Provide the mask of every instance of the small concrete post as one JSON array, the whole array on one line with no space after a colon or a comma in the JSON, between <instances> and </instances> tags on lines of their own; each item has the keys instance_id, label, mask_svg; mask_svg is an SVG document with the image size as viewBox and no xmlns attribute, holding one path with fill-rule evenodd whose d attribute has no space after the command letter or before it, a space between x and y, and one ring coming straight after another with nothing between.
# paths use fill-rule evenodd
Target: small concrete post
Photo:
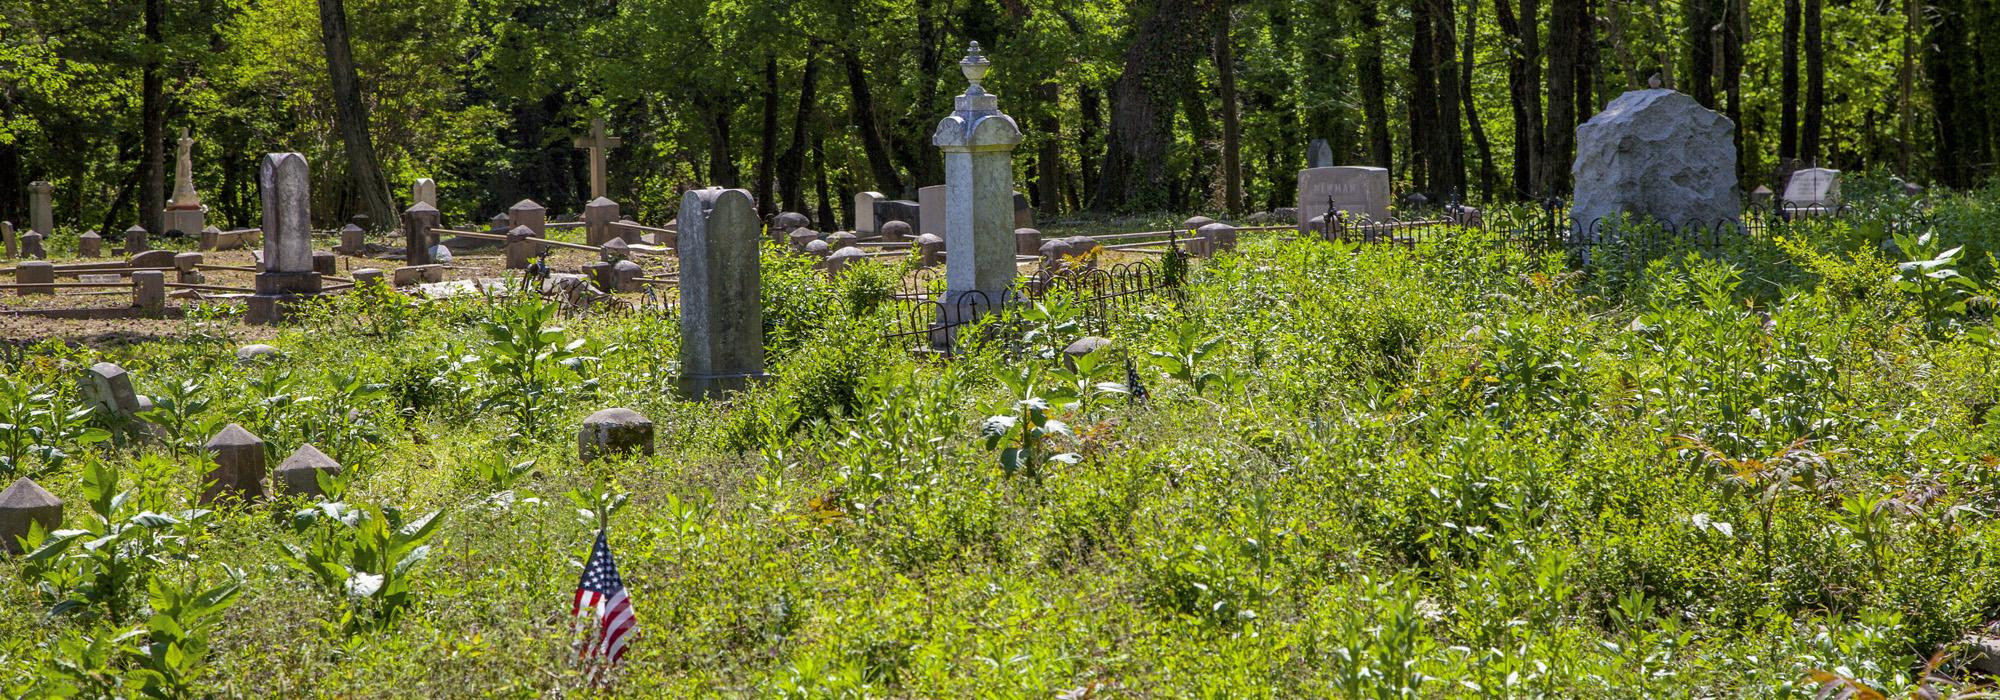
<instances>
[{"instance_id":1,"label":"small concrete post","mask_svg":"<svg viewBox=\"0 0 2000 700\"><path fill-rule=\"evenodd\" d=\"M149 313L156 313L164 309L166 300L165 273L158 270L142 270L131 273L134 306Z\"/></svg>"},{"instance_id":2,"label":"small concrete post","mask_svg":"<svg viewBox=\"0 0 2000 700\"><path fill-rule=\"evenodd\" d=\"M54 282L54 267L52 263L36 260L18 262L16 269L17 294L23 296L34 294L54 294L54 287L44 286Z\"/></svg>"}]
</instances>

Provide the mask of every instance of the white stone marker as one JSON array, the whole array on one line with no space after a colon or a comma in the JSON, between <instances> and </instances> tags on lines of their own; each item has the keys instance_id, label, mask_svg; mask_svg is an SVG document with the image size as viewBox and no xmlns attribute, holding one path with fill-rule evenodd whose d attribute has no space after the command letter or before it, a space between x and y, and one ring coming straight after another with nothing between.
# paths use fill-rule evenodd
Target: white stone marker
<instances>
[{"instance_id":1,"label":"white stone marker","mask_svg":"<svg viewBox=\"0 0 2000 700\"><path fill-rule=\"evenodd\" d=\"M252 323L270 324L282 320L283 304L300 294L313 294L321 291L321 278L313 266L309 171L306 159L299 153L272 153L265 156L260 169L264 270L255 276L256 295L250 297L246 320Z\"/></svg>"},{"instance_id":2,"label":"white stone marker","mask_svg":"<svg viewBox=\"0 0 2000 700\"><path fill-rule=\"evenodd\" d=\"M1298 173L1298 193L1297 224L1302 232L1313 219L1325 213L1330 199L1337 210L1375 222L1389 222L1388 208L1390 197L1389 173L1386 169L1367 166L1337 166L1305 169Z\"/></svg>"},{"instance_id":3,"label":"white stone marker","mask_svg":"<svg viewBox=\"0 0 2000 700\"><path fill-rule=\"evenodd\" d=\"M1649 219L1666 226L1703 229L1734 224L1740 219L1741 205L1735 169L1734 124L1725 117L1700 105L1692 97L1667 88L1627 91L1577 129L1577 154L1571 170L1575 187L1571 215L1573 230L1596 235L1621 215Z\"/></svg>"},{"instance_id":4,"label":"white stone marker","mask_svg":"<svg viewBox=\"0 0 2000 700\"><path fill-rule=\"evenodd\" d=\"M872 235L878 232L879 223L875 218L875 204L888 199L883 193L870 191L857 193L854 198L855 233L864 236Z\"/></svg>"},{"instance_id":5,"label":"white stone marker","mask_svg":"<svg viewBox=\"0 0 2000 700\"><path fill-rule=\"evenodd\" d=\"M197 236L206 228L205 216L207 209L201 202L192 180L191 148L194 142L184 127L177 142L177 156L175 170L175 187L173 195L162 213L163 234L192 237Z\"/></svg>"},{"instance_id":6,"label":"white stone marker","mask_svg":"<svg viewBox=\"0 0 2000 700\"><path fill-rule=\"evenodd\" d=\"M918 201L919 205L917 226L919 235L927 233L944 237L946 233L946 185L935 185L919 189Z\"/></svg>"},{"instance_id":7,"label":"white stone marker","mask_svg":"<svg viewBox=\"0 0 2000 700\"><path fill-rule=\"evenodd\" d=\"M1784 190L1782 203L1785 210L1819 212L1833 211L1839 208L1841 199L1840 171L1826 168L1806 168L1794 172Z\"/></svg>"},{"instance_id":8,"label":"white stone marker","mask_svg":"<svg viewBox=\"0 0 2000 700\"><path fill-rule=\"evenodd\" d=\"M432 178L418 178L412 183L411 190L412 205L419 203L427 204L434 208L438 206L436 183Z\"/></svg>"},{"instance_id":9,"label":"white stone marker","mask_svg":"<svg viewBox=\"0 0 2000 700\"><path fill-rule=\"evenodd\" d=\"M959 66L970 84L965 93L955 98L955 111L940 121L932 140L944 153L946 179L944 198L944 238L949 251L941 323L961 323L1008 302L1016 273L1014 232L1015 227L1012 150L1022 141L1022 134L1014 119L998 110L997 96L986 92L981 84L991 65L974 41ZM922 216L930 221L932 205L924 202Z\"/></svg>"}]
</instances>

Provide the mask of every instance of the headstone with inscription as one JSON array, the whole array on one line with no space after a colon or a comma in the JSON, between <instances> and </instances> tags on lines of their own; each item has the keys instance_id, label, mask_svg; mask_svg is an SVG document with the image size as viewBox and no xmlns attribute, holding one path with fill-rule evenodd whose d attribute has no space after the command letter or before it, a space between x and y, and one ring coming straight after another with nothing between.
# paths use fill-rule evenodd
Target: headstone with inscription
<instances>
[{"instance_id":1,"label":"headstone with inscription","mask_svg":"<svg viewBox=\"0 0 2000 700\"><path fill-rule=\"evenodd\" d=\"M1376 222L1389 221L1390 184L1388 171L1383 168L1367 166L1334 166L1308 169L1299 172L1297 185L1299 196L1296 218L1297 224L1303 231L1312 219L1327 212L1330 202L1335 210Z\"/></svg>"}]
</instances>

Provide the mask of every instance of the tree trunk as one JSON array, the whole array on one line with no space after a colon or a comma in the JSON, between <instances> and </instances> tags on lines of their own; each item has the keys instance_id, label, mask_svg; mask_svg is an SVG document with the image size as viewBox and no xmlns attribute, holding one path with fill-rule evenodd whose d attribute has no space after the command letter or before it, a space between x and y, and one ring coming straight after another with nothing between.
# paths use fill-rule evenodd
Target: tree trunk
<instances>
[{"instance_id":1,"label":"tree trunk","mask_svg":"<svg viewBox=\"0 0 2000 700\"><path fill-rule=\"evenodd\" d=\"M1410 161L1417 188L1433 202L1443 202L1462 191L1463 177L1462 141L1459 123L1458 105L1460 101L1455 56L1456 46L1452 34L1454 24L1451 0L1419 0L1412 8L1412 39L1410 59L1411 88L1409 98L1412 151Z\"/></svg>"},{"instance_id":2,"label":"tree trunk","mask_svg":"<svg viewBox=\"0 0 2000 700\"><path fill-rule=\"evenodd\" d=\"M1166 205L1171 197L1172 179L1170 170L1175 114L1195 61L1195 54L1182 50L1179 42L1190 36L1200 36L1215 0L1151 0L1151 12L1134 30L1124 56L1123 71L1112 87L1112 111L1098 193L1092 207L1099 210L1156 210Z\"/></svg>"},{"instance_id":3,"label":"tree trunk","mask_svg":"<svg viewBox=\"0 0 2000 700\"><path fill-rule=\"evenodd\" d=\"M1727 0L1724 19L1722 88L1728 100L1727 116L1736 126L1733 132L1733 139L1737 157L1737 173L1739 183L1748 182L1748 164L1750 160L1746 149L1745 136L1747 129L1743 119L1743 103L1742 76L1745 66L1745 55L1744 44L1748 26L1747 0Z\"/></svg>"},{"instance_id":4,"label":"tree trunk","mask_svg":"<svg viewBox=\"0 0 2000 700\"><path fill-rule=\"evenodd\" d=\"M1580 34L1578 23L1583 21L1582 0L1553 0L1550 11L1547 111L1543 140L1544 150L1539 160L1542 167L1542 186L1548 192L1567 192L1570 188L1570 166L1574 153L1574 129L1576 125L1575 98L1578 59L1580 54L1577 38Z\"/></svg>"},{"instance_id":5,"label":"tree trunk","mask_svg":"<svg viewBox=\"0 0 2000 700\"><path fill-rule=\"evenodd\" d=\"M23 220L25 190L21 172L22 160L18 140L0 141L0 220L15 222ZM14 85L0 85L0 123L9 123L14 117Z\"/></svg>"},{"instance_id":6,"label":"tree trunk","mask_svg":"<svg viewBox=\"0 0 2000 700\"><path fill-rule=\"evenodd\" d=\"M1393 144L1389 129L1381 38L1382 23L1376 0L1358 0L1356 7L1361 34L1357 58L1357 71L1371 164L1377 167L1393 169Z\"/></svg>"},{"instance_id":7,"label":"tree trunk","mask_svg":"<svg viewBox=\"0 0 2000 700\"><path fill-rule=\"evenodd\" d=\"M1096 202L1097 173L1096 166L1102 158L1100 136L1103 120L1100 102L1102 93L1086 84L1079 84L1077 89L1079 105L1079 150L1078 157L1083 203Z\"/></svg>"},{"instance_id":8,"label":"tree trunk","mask_svg":"<svg viewBox=\"0 0 2000 700\"><path fill-rule=\"evenodd\" d=\"M815 187L817 199L817 220L821 231L832 231L842 228L841 223L835 217L833 206L833 199L829 190L822 136L816 129L812 144L812 157L815 174Z\"/></svg>"},{"instance_id":9,"label":"tree trunk","mask_svg":"<svg viewBox=\"0 0 2000 700\"><path fill-rule=\"evenodd\" d=\"M163 212L166 196L164 155L167 107L164 92L162 29L164 21L164 0L146 0L144 12L144 35L148 48L142 74L142 170L138 221L150 232L157 234L163 233ZM50 236L54 232L42 232Z\"/></svg>"},{"instance_id":10,"label":"tree trunk","mask_svg":"<svg viewBox=\"0 0 2000 700\"><path fill-rule=\"evenodd\" d=\"M1541 187L1539 160L1542 150L1542 111L1540 79L1540 61L1537 31L1538 0L1521 0L1520 16L1515 15L1507 0L1494 0L1496 18L1512 44L1508 53L1510 94L1514 126L1515 152L1513 182L1516 198L1525 200L1544 194Z\"/></svg>"},{"instance_id":11,"label":"tree trunk","mask_svg":"<svg viewBox=\"0 0 2000 700\"><path fill-rule=\"evenodd\" d=\"M343 0L318 0L325 52L334 94L336 116L347 155L347 167L364 212L370 217L371 225L379 228L393 225L400 218L373 145L367 109L351 51ZM162 137L149 140L148 149L159 148Z\"/></svg>"},{"instance_id":12,"label":"tree trunk","mask_svg":"<svg viewBox=\"0 0 2000 700\"><path fill-rule=\"evenodd\" d=\"M1479 189L1482 200L1491 200L1497 173L1490 142L1482 123L1476 104L1474 83L1476 62L1475 43L1478 26L1478 6L1474 1L1465 8L1465 28L1460 38L1461 50L1459 90L1467 126L1480 160L1478 176Z\"/></svg>"},{"instance_id":13,"label":"tree trunk","mask_svg":"<svg viewBox=\"0 0 2000 700\"><path fill-rule=\"evenodd\" d=\"M735 188L739 186L739 174L732 155L730 120L730 106L725 102L710 104L709 172L711 181L717 186L727 188Z\"/></svg>"},{"instance_id":14,"label":"tree trunk","mask_svg":"<svg viewBox=\"0 0 2000 700\"><path fill-rule=\"evenodd\" d=\"M1799 35L1802 11L1801 0L1784 0L1784 12L1781 42L1782 46L1780 59L1782 74L1779 157L1781 170L1788 173L1798 155L1799 57Z\"/></svg>"},{"instance_id":15,"label":"tree trunk","mask_svg":"<svg viewBox=\"0 0 2000 700\"><path fill-rule=\"evenodd\" d=\"M1905 178L1911 177L1914 148L1914 118L1913 95L1916 69L1914 39L1920 18L1917 9L1917 0L1903 0L1902 7L1905 24L1901 39L1902 66L1899 72L1898 103L1898 175Z\"/></svg>"},{"instance_id":16,"label":"tree trunk","mask_svg":"<svg viewBox=\"0 0 2000 700\"><path fill-rule=\"evenodd\" d=\"M1685 18L1685 29L1689 45L1689 65L1686 74L1689 95L1702 105L1712 109L1717 106L1714 87L1715 39L1714 27L1716 23L1713 0L1685 0L1683 7ZM1552 54L1556 49L1552 44Z\"/></svg>"},{"instance_id":17,"label":"tree trunk","mask_svg":"<svg viewBox=\"0 0 2000 700\"><path fill-rule=\"evenodd\" d=\"M764 70L764 85L761 126L761 137L759 159L753 173L756 184L755 196L760 215L768 219L778 211L774 193L777 164L777 142L779 138L779 79L776 55L768 55Z\"/></svg>"},{"instance_id":18,"label":"tree trunk","mask_svg":"<svg viewBox=\"0 0 2000 700\"><path fill-rule=\"evenodd\" d=\"M1825 98L1825 88L1824 45L1822 35L1822 0L1805 0L1803 23L1803 42L1806 55L1806 100L1800 144L1800 156L1809 165L1816 166L1820 164Z\"/></svg>"},{"instance_id":19,"label":"tree trunk","mask_svg":"<svg viewBox=\"0 0 2000 700\"><path fill-rule=\"evenodd\" d=\"M842 58L852 97L850 105L855 125L861 136L862 143L878 190L900 196L904 188L903 181L893 162L890 149L881 131L875 112L875 103L862 62L851 48L842 51Z\"/></svg>"},{"instance_id":20,"label":"tree trunk","mask_svg":"<svg viewBox=\"0 0 2000 700\"><path fill-rule=\"evenodd\" d=\"M813 114L817 103L816 88L818 69L817 53L819 48L816 43L808 48L802 73L790 145L779 161L778 186L786 211L805 213L806 205L802 183L807 146L812 138Z\"/></svg>"},{"instance_id":21,"label":"tree trunk","mask_svg":"<svg viewBox=\"0 0 2000 700\"><path fill-rule=\"evenodd\" d=\"M1235 60L1231 32L1232 18L1230 10L1226 8L1217 13L1214 47L1214 59L1218 75L1218 84L1222 113L1222 162L1225 203L1225 212L1232 216L1240 214L1244 204L1241 171L1241 127L1235 75Z\"/></svg>"},{"instance_id":22,"label":"tree trunk","mask_svg":"<svg viewBox=\"0 0 2000 700\"><path fill-rule=\"evenodd\" d=\"M1037 140L1033 168L1033 204L1046 215L1053 216L1060 211L1061 189L1065 168L1061 150L1060 107L1060 86L1053 81L1036 86L1035 92L1040 103L1034 119Z\"/></svg>"}]
</instances>

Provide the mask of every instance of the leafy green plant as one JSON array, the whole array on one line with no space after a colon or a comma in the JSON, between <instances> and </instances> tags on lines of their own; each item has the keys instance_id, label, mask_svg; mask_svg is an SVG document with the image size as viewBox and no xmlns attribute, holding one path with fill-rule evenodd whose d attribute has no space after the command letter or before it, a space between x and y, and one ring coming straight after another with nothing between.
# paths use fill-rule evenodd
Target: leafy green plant
<instances>
[{"instance_id":1,"label":"leafy green plant","mask_svg":"<svg viewBox=\"0 0 2000 700\"><path fill-rule=\"evenodd\" d=\"M428 557L431 550L428 543L444 520L440 510L410 521L397 508L325 502L295 513L291 526L302 535L302 545L281 544L281 553L294 568L309 574L322 588L347 602L337 627L348 634L388 626L414 604L411 580L417 567Z\"/></svg>"},{"instance_id":2,"label":"leafy green plant","mask_svg":"<svg viewBox=\"0 0 2000 700\"><path fill-rule=\"evenodd\" d=\"M164 391L153 397L155 404L152 410L138 414L139 419L158 427L164 434L170 453L177 457L188 451L199 450L201 445L224 421L224 417L207 415L212 405L207 389L199 379L191 377L177 382L168 383Z\"/></svg>"},{"instance_id":3,"label":"leafy green plant","mask_svg":"<svg viewBox=\"0 0 2000 700\"><path fill-rule=\"evenodd\" d=\"M36 478L60 470L71 456L65 449L107 441L111 432L89 425L91 410L88 406L72 406L63 402L56 393L33 388L24 382L0 382L0 474L10 479L22 476ZM30 457L40 464L31 468Z\"/></svg>"},{"instance_id":4,"label":"leafy green plant","mask_svg":"<svg viewBox=\"0 0 2000 700\"><path fill-rule=\"evenodd\" d=\"M120 489L121 471L108 461L92 460L84 468L82 490L91 511L79 528L43 533L37 525L28 535L24 570L36 583L40 594L53 603L48 614L108 619L112 624L122 624L138 610L140 592L149 589L155 573L185 553L189 532L202 526L212 513L204 509L191 509L172 514L139 509L134 492ZM158 472L160 463L149 464Z\"/></svg>"},{"instance_id":5,"label":"leafy green plant","mask_svg":"<svg viewBox=\"0 0 2000 700\"><path fill-rule=\"evenodd\" d=\"M1187 385L1200 397L1212 382L1218 379L1221 375L1207 369L1207 361L1219 346L1223 338L1219 335L1205 338L1202 327L1199 323L1189 321L1176 326L1167 338L1171 344L1168 349L1151 351L1149 355L1153 364L1163 372Z\"/></svg>"},{"instance_id":6,"label":"leafy green plant","mask_svg":"<svg viewBox=\"0 0 2000 700\"><path fill-rule=\"evenodd\" d=\"M1925 317L1934 322L1964 314L1968 300L1982 288L1977 281L1960 273L1962 246L1943 250L1933 231L1918 233L1899 230L1894 233L1895 245L1906 260L1897 264L1897 287L1915 298L1923 309Z\"/></svg>"},{"instance_id":7,"label":"leafy green plant","mask_svg":"<svg viewBox=\"0 0 2000 700\"><path fill-rule=\"evenodd\" d=\"M1018 374L1002 374L1001 378L1008 388L1011 398L1009 412L988 417L982 424L982 432L987 450L1000 449L1000 462L1007 475L1023 474L1032 479L1039 479L1041 467L1047 460L1073 464L1080 460L1080 455L1066 452L1050 454L1048 443L1052 438L1070 436L1071 432L1067 424L1051 417L1052 405L1078 400L1065 387L1041 385L1041 368L1031 365L1021 369Z\"/></svg>"},{"instance_id":8,"label":"leafy green plant","mask_svg":"<svg viewBox=\"0 0 2000 700\"><path fill-rule=\"evenodd\" d=\"M587 343L582 339L570 340L563 329L549 325L558 309L556 304L530 298L504 308L495 318L479 324L487 339L478 354L477 365L493 386L482 403L482 408L496 408L513 418L523 436L537 435L543 425L542 415L557 397L558 379L564 374L574 374L576 367L588 358L576 352Z\"/></svg>"}]
</instances>

